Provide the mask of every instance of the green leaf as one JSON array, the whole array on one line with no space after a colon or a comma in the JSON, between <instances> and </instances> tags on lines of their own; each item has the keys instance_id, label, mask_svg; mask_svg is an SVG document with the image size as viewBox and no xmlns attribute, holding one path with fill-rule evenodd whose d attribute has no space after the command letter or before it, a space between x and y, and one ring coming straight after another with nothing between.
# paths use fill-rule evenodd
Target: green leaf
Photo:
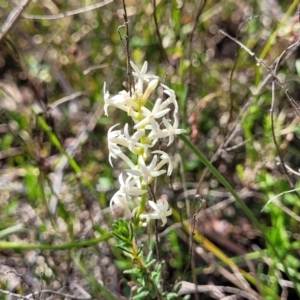
<instances>
[{"instance_id":1,"label":"green leaf","mask_svg":"<svg viewBox=\"0 0 300 300\"><path fill-rule=\"evenodd\" d=\"M5 208L3 212L5 212L3 213L9 215L15 211L15 209L19 203L19 199L15 198L17 199L12 199Z\"/></svg>"},{"instance_id":2,"label":"green leaf","mask_svg":"<svg viewBox=\"0 0 300 300\"><path fill-rule=\"evenodd\" d=\"M169 293L166 295L166 299L169 300L178 299L178 297L179 297L177 293Z\"/></svg>"},{"instance_id":3,"label":"green leaf","mask_svg":"<svg viewBox=\"0 0 300 300\"><path fill-rule=\"evenodd\" d=\"M146 264L148 262L151 261L153 252L154 251L150 250L145 261Z\"/></svg>"},{"instance_id":4,"label":"green leaf","mask_svg":"<svg viewBox=\"0 0 300 300\"><path fill-rule=\"evenodd\" d=\"M140 269L136 268L132 268L134 269L124 270L123 273L126 274L131 274L140 275Z\"/></svg>"},{"instance_id":5,"label":"green leaf","mask_svg":"<svg viewBox=\"0 0 300 300\"><path fill-rule=\"evenodd\" d=\"M298 58L295 63L295 65L298 76L300 76L300 61Z\"/></svg>"},{"instance_id":6,"label":"green leaf","mask_svg":"<svg viewBox=\"0 0 300 300\"><path fill-rule=\"evenodd\" d=\"M137 295L136 295L131 299L135 300L142 299L148 295L150 293L148 291L144 291L142 292Z\"/></svg>"},{"instance_id":7,"label":"green leaf","mask_svg":"<svg viewBox=\"0 0 300 300\"><path fill-rule=\"evenodd\" d=\"M16 225L9 227L0 231L0 239L2 239L6 237L6 236L10 236L12 234L19 232L25 231L23 225L24 224L16 224Z\"/></svg>"},{"instance_id":8,"label":"green leaf","mask_svg":"<svg viewBox=\"0 0 300 300\"><path fill-rule=\"evenodd\" d=\"M148 268L157 261L155 260L157 259L152 259L150 262L146 263L146 267Z\"/></svg>"},{"instance_id":9,"label":"green leaf","mask_svg":"<svg viewBox=\"0 0 300 300\"><path fill-rule=\"evenodd\" d=\"M132 251L131 248L126 247L121 245L116 245L116 247L120 249L126 253L130 254L131 255L132 255Z\"/></svg>"}]
</instances>

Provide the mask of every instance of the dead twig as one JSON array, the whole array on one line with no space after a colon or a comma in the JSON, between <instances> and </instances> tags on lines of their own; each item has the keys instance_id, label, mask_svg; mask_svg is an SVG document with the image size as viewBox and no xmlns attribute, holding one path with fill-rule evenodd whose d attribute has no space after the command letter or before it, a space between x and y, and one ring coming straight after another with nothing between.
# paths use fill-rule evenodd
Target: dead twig
<instances>
[{"instance_id":1,"label":"dead twig","mask_svg":"<svg viewBox=\"0 0 300 300\"><path fill-rule=\"evenodd\" d=\"M280 161L284 172L289 183L292 189L293 187L294 189L294 184L291 179L288 171L283 160L283 158L280 152L279 146L277 142L275 134L274 121L274 112L275 98L276 100L275 93L275 81L276 79L273 74L274 81L273 79L272 84L272 100L270 112L271 120L271 129L273 141ZM279 65L282 60L288 53L291 50L298 47L300 44L300 39L298 39L295 43L291 45L283 51L277 60L273 71L275 75L276 75Z\"/></svg>"},{"instance_id":2,"label":"dead twig","mask_svg":"<svg viewBox=\"0 0 300 300\"><path fill-rule=\"evenodd\" d=\"M88 300L93 298L91 297L81 297L68 294L56 291L50 290L43 290L29 294L25 296L14 293L4 290L0 289L0 293L18 298L19 299L35 299L35 295L45 294L49 294L61 296L69 299L78 300Z\"/></svg>"},{"instance_id":3,"label":"dead twig","mask_svg":"<svg viewBox=\"0 0 300 300\"><path fill-rule=\"evenodd\" d=\"M285 194L292 193L294 193L300 190L300 188L295 188L295 189L287 191L280 193L268 200L268 201L264 207L263 207L262 211L264 211L267 206L268 205L272 202L277 198Z\"/></svg>"},{"instance_id":4,"label":"dead twig","mask_svg":"<svg viewBox=\"0 0 300 300\"><path fill-rule=\"evenodd\" d=\"M100 65L96 65L88 67L88 68L83 71L83 74L86 75L91 72L95 70L96 70L100 69L105 68L110 66L107 64L98 64Z\"/></svg>"},{"instance_id":5,"label":"dead twig","mask_svg":"<svg viewBox=\"0 0 300 300\"><path fill-rule=\"evenodd\" d=\"M127 72L129 88L129 93L131 97L134 86L134 82L132 74L132 69L130 63L131 59L129 41L129 23L126 6L125 1L126 0L124 0L122 1L123 5L124 15L123 13L124 21L125 21L123 25L119 26L117 31L120 37L120 39L122 43L125 48L126 53L127 57ZM126 43L123 42L123 39L120 32L120 28L123 28L121 27L125 27L126 32L125 35L125 39Z\"/></svg>"},{"instance_id":6,"label":"dead twig","mask_svg":"<svg viewBox=\"0 0 300 300\"><path fill-rule=\"evenodd\" d=\"M286 167L285 166L282 155L281 156L280 149L278 143L276 139L275 132L274 110L275 100L276 99L275 94L275 80L273 80L272 85L272 99L270 111L271 123L271 132L274 145L275 145L276 151L282 166L284 172L291 188L294 188L294 184L291 179Z\"/></svg>"},{"instance_id":7,"label":"dead twig","mask_svg":"<svg viewBox=\"0 0 300 300\"><path fill-rule=\"evenodd\" d=\"M229 293L243 297L250 300L255 300L260 299L255 296L254 296L249 293L244 291L237 288L224 286L206 285L196 285L192 283L184 281L180 281L176 286L181 285L178 294L179 295L189 294L197 292L200 293L214 293L212 292L218 293L222 292L223 293Z\"/></svg>"},{"instance_id":8,"label":"dead twig","mask_svg":"<svg viewBox=\"0 0 300 300\"><path fill-rule=\"evenodd\" d=\"M266 77L262 80L256 89L252 91L252 97L245 103L232 127L232 128L225 138L223 143L221 144L216 152L210 160L211 163L215 161L219 155L219 154L223 152L224 148L226 148L235 135L238 130L237 125L238 127L238 120L245 116L248 109L253 101L254 97L260 94L262 90L271 79L273 77L272 73L268 73ZM285 49L276 61L276 69L296 50L298 45L299 45L299 40L294 43L295 44L290 45L287 49ZM203 181L208 171L206 167L198 183L197 192L198 193L200 193L200 188ZM241 44L240 41L239 44Z\"/></svg>"},{"instance_id":9,"label":"dead twig","mask_svg":"<svg viewBox=\"0 0 300 300\"><path fill-rule=\"evenodd\" d=\"M262 66L267 69L267 70L282 89L286 95L288 100L295 110L298 116L300 117L299 108L298 104L296 102L289 93L284 83L280 80L276 74L276 68L275 71L269 66L261 59L256 56L254 52L253 52L247 47L242 43L224 31L220 29L219 32L233 41L245 50L250 56L254 58L257 64ZM294 44L289 47L296 45Z\"/></svg>"},{"instance_id":10,"label":"dead twig","mask_svg":"<svg viewBox=\"0 0 300 300\"><path fill-rule=\"evenodd\" d=\"M30 0L22 0L11 12L8 16L6 20L2 26L0 30L0 44L3 39L4 39L6 35L9 31L14 25L20 16L21 14L25 9L28 4L29 4Z\"/></svg>"},{"instance_id":11,"label":"dead twig","mask_svg":"<svg viewBox=\"0 0 300 300\"><path fill-rule=\"evenodd\" d=\"M287 58L290 53L295 50L300 43L299 40L297 41L286 49L283 52L277 59L275 68L273 70L262 60L257 57L254 52L253 52L238 40L232 37L228 34L222 30L219 30L219 32L230 39L235 42L245 50L252 57L256 60L257 64L263 65L267 69L269 73L265 79L261 83L258 87L252 94L254 96L259 94L263 87L267 84L269 80L273 77L275 81L279 84L284 91L289 101L294 108L298 116L300 117L299 108L295 101L290 95L288 91L283 82L282 83L276 74L277 67L283 62L283 60ZM237 125L238 120L241 116L245 115L245 113L253 100L249 100L244 106L241 111L231 131L227 135L224 142L220 146L210 161L212 163L218 157L221 152L222 154L222 149L226 147L235 134L235 129ZM205 169L198 183L197 191L200 195L200 189L201 183L209 170Z\"/></svg>"},{"instance_id":12,"label":"dead twig","mask_svg":"<svg viewBox=\"0 0 300 300\"><path fill-rule=\"evenodd\" d=\"M86 92L84 91L77 91L79 92L72 93L72 94L55 101L55 102L50 104L49 106L48 104L48 109L52 110L53 109L62 104L66 102L71 101L77 98L86 94Z\"/></svg>"},{"instance_id":13,"label":"dead twig","mask_svg":"<svg viewBox=\"0 0 300 300\"><path fill-rule=\"evenodd\" d=\"M27 19L38 20L55 20L71 16L78 14L85 13L89 11L94 10L98 8L102 7L108 4L113 2L113 0L105 0L105 1L98 3L97 3L84 7L70 11L53 15L45 16L47 15L36 15L22 14L22 17Z\"/></svg>"}]
</instances>

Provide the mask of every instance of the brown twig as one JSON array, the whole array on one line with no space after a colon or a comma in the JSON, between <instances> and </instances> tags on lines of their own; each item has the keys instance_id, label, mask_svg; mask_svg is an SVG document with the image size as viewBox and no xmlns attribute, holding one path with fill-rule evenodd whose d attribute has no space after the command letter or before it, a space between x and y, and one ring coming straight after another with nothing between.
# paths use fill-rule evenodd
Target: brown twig
<instances>
[{"instance_id":1,"label":"brown twig","mask_svg":"<svg viewBox=\"0 0 300 300\"><path fill-rule=\"evenodd\" d=\"M192 44L194 35L197 28L197 25L200 17L206 4L206 0L203 0L201 4L200 5L194 20L193 27L189 35L188 54L188 59L190 63L189 65L188 74L188 84L191 84L192 65L191 63L192 49Z\"/></svg>"},{"instance_id":2,"label":"brown twig","mask_svg":"<svg viewBox=\"0 0 300 300\"><path fill-rule=\"evenodd\" d=\"M270 111L271 123L271 130L273 142L275 146L277 154L281 163L282 167L288 181L291 188L294 188L294 183L293 183L287 170L284 163L283 158L280 152L279 146L277 142L275 134L274 118L274 114L275 96L275 80L273 80L272 85L272 99Z\"/></svg>"},{"instance_id":3,"label":"brown twig","mask_svg":"<svg viewBox=\"0 0 300 300\"><path fill-rule=\"evenodd\" d=\"M161 262L161 256L160 254L158 245L159 245L158 228L158 220L155 220L155 238L156 254L159 262ZM152 189L152 187L150 184L149 188L152 198L155 203L157 202L156 199L154 192Z\"/></svg>"},{"instance_id":4,"label":"brown twig","mask_svg":"<svg viewBox=\"0 0 300 300\"><path fill-rule=\"evenodd\" d=\"M196 273L194 271L195 269L192 264L193 264L194 260L194 250L193 252L194 241L193 237L194 235L195 227L197 219L196 218L197 214L201 211L203 203L206 201L202 199L200 199L200 195L197 194L194 196L193 203L200 200L200 205L197 211L193 216L191 220L191 230L189 238L189 260L183 272L184 275L187 271L190 265L192 265L193 277L197 276L196 275ZM193 279L195 279L194 277Z\"/></svg>"},{"instance_id":5,"label":"brown twig","mask_svg":"<svg viewBox=\"0 0 300 300\"><path fill-rule=\"evenodd\" d=\"M191 61L192 51L192 45L194 34L196 30L198 22L199 19L204 8L206 4L206 0L203 0L199 7L199 8L195 17L193 27L191 32L189 36L188 53L189 66L188 73L188 88L191 83L192 79L191 80L192 74L192 65ZM189 258L189 262L186 267L184 271L184 273L185 273L189 266L190 264L192 268L193 280L196 283L195 262L194 261L193 240L194 241L193 237L195 228L195 224L196 220L194 216L195 216L195 214L191 220L191 226L190 243L190 247L189 251L190 253ZM196 198L200 195L196 194L194 198L192 203L192 207L194 210ZM198 293L195 293L196 300L200 299L199 298ZM184 111L186 114L186 107L184 107ZM198 211L201 209L202 204L201 203L200 208Z\"/></svg>"},{"instance_id":6,"label":"brown twig","mask_svg":"<svg viewBox=\"0 0 300 300\"><path fill-rule=\"evenodd\" d=\"M202 208L202 206L205 201L205 200L200 199L200 195L198 194L196 194L193 200L193 204L194 203L196 202L196 198L200 200L200 205L197 211L193 216L192 221L191 240L189 252L190 252L189 258L192 269L192 275L193 281L196 287L197 281L197 276L196 272L195 257L194 259L195 253L193 248L194 244L194 240L193 238L195 230L197 218L196 220L197 213L198 214ZM195 291L195 299L198 300L199 300L199 296L196 290ZM186 268L185 269L185 273L187 270L188 264Z\"/></svg>"},{"instance_id":7,"label":"brown twig","mask_svg":"<svg viewBox=\"0 0 300 300\"><path fill-rule=\"evenodd\" d=\"M224 141L219 147L216 152L210 160L210 163L214 162L217 158L222 152L222 149L227 146L234 136L236 131L237 131L238 120L243 117L253 101L254 97L260 94L262 90L270 80L272 78L272 74L270 72L261 82L258 86L252 93L252 97L245 103L240 112L236 120L233 125L231 130L227 135L224 140ZM296 41L296 43L290 46L285 50L283 52L279 57L281 57L282 58L277 60L278 65L277 67L283 63L297 48L295 46L299 44ZM197 193L200 193L200 190L201 184L207 174L208 170L206 167L198 183L197 189ZM286 51L289 50L289 52Z\"/></svg>"},{"instance_id":8,"label":"brown twig","mask_svg":"<svg viewBox=\"0 0 300 300\"><path fill-rule=\"evenodd\" d=\"M224 31L220 29L219 32L233 41L245 50L250 56L254 58L258 65L262 65L271 74L274 79L280 86L286 95L288 100L290 103L294 108L298 116L300 117L299 108L298 104L296 102L289 93L288 90L285 85L278 77L272 68L266 64L263 60L257 57L254 52L253 52L247 47L242 43ZM287 48L289 48L295 45L296 44L294 44ZM296 43L299 44L299 42Z\"/></svg>"},{"instance_id":9,"label":"brown twig","mask_svg":"<svg viewBox=\"0 0 300 300\"><path fill-rule=\"evenodd\" d=\"M287 170L285 167L282 156L279 150L279 146L276 139L275 135L274 126L274 116L273 111L274 113L275 93L275 81L279 84L285 93L290 103L294 108L298 116L300 116L299 112L299 108L297 104L293 98L292 98L284 84L278 77L276 73L278 68L279 64L283 58L290 50L294 48L300 44L300 39L293 44L286 48L278 58L274 68L274 70L266 64L263 60L258 58L252 51L243 44L236 39L232 37L222 30L218 31L239 45L251 56L256 60L257 64L260 64L265 67L273 78L272 87L272 102L270 111L271 121L271 127L272 135L275 147L283 168L284 172L291 187L293 188L295 186L291 180Z\"/></svg>"},{"instance_id":10,"label":"brown twig","mask_svg":"<svg viewBox=\"0 0 300 300\"><path fill-rule=\"evenodd\" d=\"M170 61L163 46L162 41L162 40L158 26L158 22L156 13L156 9L157 5L156 4L156 0L153 0L153 8L154 6L153 16L155 25L156 33L158 38L161 51L162 54L165 61L170 65L171 65Z\"/></svg>"},{"instance_id":11,"label":"brown twig","mask_svg":"<svg viewBox=\"0 0 300 300\"><path fill-rule=\"evenodd\" d=\"M274 124L274 114L275 94L275 80L273 80L272 83L272 100L270 112L271 120L271 129L273 141L276 149L277 154L281 163L283 170L289 183L291 188L294 188L295 186L291 179L291 178L285 164L283 160L283 158L280 152L279 146L276 139ZM297 41L285 49L278 58L273 71L275 75L276 73L280 63L284 57L286 57L288 53L292 50L297 48L300 44L300 39L297 40Z\"/></svg>"},{"instance_id":12,"label":"brown twig","mask_svg":"<svg viewBox=\"0 0 300 300\"><path fill-rule=\"evenodd\" d=\"M263 88L268 82L272 77L276 79L275 80L283 89L289 101L295 109L298 116L300 116L298 106L294 99L289 95L288 91L283 83L279 79L276 74L277 68L288 56L293 51L300 45L300 40L297 41L282 52L282 53L277 59L275 68L273 70L262 60L257 57L254 52L253 52L243 44L222 30L219 30L220 33L232 40L242 47L248 54L256 60L257 64L263 65L269 72L265 79L261 82L256 90L252 93L254 97L259 94ZM218 156L222 153L222 149L228 145L231 139L234 137L235 131L239 118L243 116L249 107L253 100L253 96L243 107L240 112L231 131L227 135L224 141L210 160L211 163L215 161ZM201 183L205 177L208 171L206 167L198 183L197 190L200 195L200 191Z\"/></svg>"},{"instance_id":13,"label":"brown twig","mask_svg":"<svg viewBox=\"0 0 300 300\"><path fill-rule=\"evenodd\" d=\"M131 97L134 86L134 82L132 74L132 69L130 64L131 58L129 41L130 37L129 36L129 24L125 0L122 0L123 4L124 14L123 13L124 21L125 21L123 25L118 28L118 32L120 36L121 41L125 47L126 51L127 59L127 72L129 87L129 92ZM125 38L126 42L125 46L123 40L119 31L119 30L121 27L125 27L126 31Z\"/></svg>"},{"instance_id":14,"label":"brown twig","mask_svg":"<svg viewBox=\"0 0 300 300\"><path fill-rule=\"evenodd\" d=\"M226 129L226 132L225 136L226 136L228 131L228 127L232 118L233 112L233 99L232 84L234 72L237 65L237 63L239 56L240 51L237 51L235 57L234 64L232 68L230 73L229 86L230 104L230 108L228 121ZM258 16L253 16L241 24L238 29L236 35L236 39L243 27L249 23L252 20Z\"/></svg>"}]
</instances>

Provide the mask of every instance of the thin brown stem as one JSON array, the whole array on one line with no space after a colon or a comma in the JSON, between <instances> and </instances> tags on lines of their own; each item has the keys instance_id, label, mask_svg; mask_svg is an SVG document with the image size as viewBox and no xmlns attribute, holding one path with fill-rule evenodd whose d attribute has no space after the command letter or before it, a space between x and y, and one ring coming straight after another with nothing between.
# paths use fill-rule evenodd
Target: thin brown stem
<instances>
[{"instance_id":1,"label":"thin brown stem","mask_svg":"<svg viewBox=\"0 0 300 300\"><path fill-rule=\"evenodd\" d=\"M227 124L225 136L226 136L229 128L228 127L232 118L233 114L233 97L232 84L234 72L237 65L237 63L239 56L240 51L237 51L235 57L234 64L232 68L230 73L229 88L230 103L230 107L229 116ZM242 28L246 25L252 20L258 16L255 16L250 18L241 24L238 29L236 34L236 38L237 38Z\"/></svg>"},{"instance_id":2,"label":"thin brown stem","mask_svg":"<svg viewBox=\"0 0 300 300\"><path fill-rule=\"evenodd\" d=\"M194 35L196 31L198 22L201 15L206 4L206 0L203 0L198 9L196 15L194 19L193 27L189 35L188 54L189 67L188 72L188 84L191 84L192 64L191 63L192 50L193 48L192 46Z\"/></svg>"},{"instance_id":3,"label":"thin brown stem","mask_svg":"<svg viewBox=\"0 0 300 300\"><path fill-rule=\"evenodd\" d=\"M129 90L130 96L132 96L132 92L134 85L134 83L132 73L132 69L130 64L131 58L129 42L130 37L129 36L129 24L127 12L126 7L125 0L122 0L123 4L124 13L123 16L125 21L124 24L126 31L125 39L126 41L125 48L126 46L127 64L127 73L129 86Z\"/></svg>"},{"instance_id":4,"label":"thin brown stem","mask_svg":"<svg viewBox=\"0 0 300 300\"><path fill-rule=\"evenodd\" d=\"M276 138L275 133L274 118L274 114L275 96L275 80L273 80L272 85L272 101L270 110L271 124L271 130L273 142L275 146L277 154L281 163L282 167L288 181L291 188L294 188L294 184L291 179L287 169L283 160L283 158L280 152L279 146L277 141Z\"/></svg>"},{"instance_id":5,"label":"thin brown stem","mask_svg":"<svg viewBox=\"0 0 300 300\"><path fill-rule=\"evenodd\" d=\"M247 47L242 43L222 30L219 30L219 32L233 41L245 50L250 56L254 58L258 65L262 65L271 74L274 79L280 86L284 92L287 97L288 100L295 110L296 113L300 118L299 107L297 103L289 93L284 83L280 80L276 74L276 71L272 70L272 68L266 64L263 60L257 57L254 52L253 52ZM288 49L295 45L296 44L300 44L299 40L298 42L294 44L287 48Z\"/></svg>"},{"instance_id":6,"label":"thin brown stem","mask_svg":"<svg viewBox=\"0 0 300 300\"><path fill-rule=\"evenodd\" d=\"M171 64L169 60L168 55L166 53L162 43L162 39L160 33L158 25L158 22L156 12L156 0L153 0L153 4L154 8L153 14L155 26L156 32L158 38L161 51L162 55L164 59L169 65Z\"/></svg>"},{"instance_id":7,"label":"thin brown stem","mask_svg":"<svg viewBox=\"0 0 300 300\"><path fill-rule=\"evenodd\" d=\"M158 220L155 220L155 238L156 254L159 262L161 262L161 256L160 254L158 245L159 245L158 227ZM149 185L149 189L151 194L151 196L154 202L156 203L156 198L153 190L151 185Z\"/></svg>"}]
</instances>

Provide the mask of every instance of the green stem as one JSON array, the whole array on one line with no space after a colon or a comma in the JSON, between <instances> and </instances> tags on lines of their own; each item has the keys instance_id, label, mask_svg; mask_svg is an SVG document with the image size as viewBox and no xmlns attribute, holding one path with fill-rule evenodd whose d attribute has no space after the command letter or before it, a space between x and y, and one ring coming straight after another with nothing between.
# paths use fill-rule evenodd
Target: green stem
<instances>
[{"instance_id":1,"label":"green stem","mask_svg":"<svg viewBox=\"0 0 300 300\"><path fill-rule=\"evenodd\" d=\"M109 240L112 236L111 234L105 234L101 236L102 237L81 241L68 243L59 245L35 244L27 244L12 242L0 241L0 249L4 249L25 250L38 250L36 249L43 250L64 250L74 248L78 248L92 246L97 244L101 242Z\"/></svg>"},{"instance_id":2,"label":"green stem","mask_svg":"<svg viewBox=\"0 0 300 300\"><path fill-rule=\"evenodd\" d=\"M286 25L286 23L290 18L293 11L294 11L298 4L298 0L294 0L292 4L291 4L282 21L270 37L262 52L260 56L260 59L264 59L267 54L271 48L275 41L279 31L282 27Z\"/></svg>"},{"instance_id":3,"label":"green stem","mask_svg":"<svg viewBox=\"0 0 300 300\"><path fill-rule=\"evenodd\" d=\"M139 218L140 216L144 211L146 205L147 197L147 193L143 195L142 196L141 202L140 204L137 211L134 222L134 226L137 228L139 224ZM148 186L144 185L143 184L142 189L146 189L147 187Z\"/></svg>"}]
</instances>

